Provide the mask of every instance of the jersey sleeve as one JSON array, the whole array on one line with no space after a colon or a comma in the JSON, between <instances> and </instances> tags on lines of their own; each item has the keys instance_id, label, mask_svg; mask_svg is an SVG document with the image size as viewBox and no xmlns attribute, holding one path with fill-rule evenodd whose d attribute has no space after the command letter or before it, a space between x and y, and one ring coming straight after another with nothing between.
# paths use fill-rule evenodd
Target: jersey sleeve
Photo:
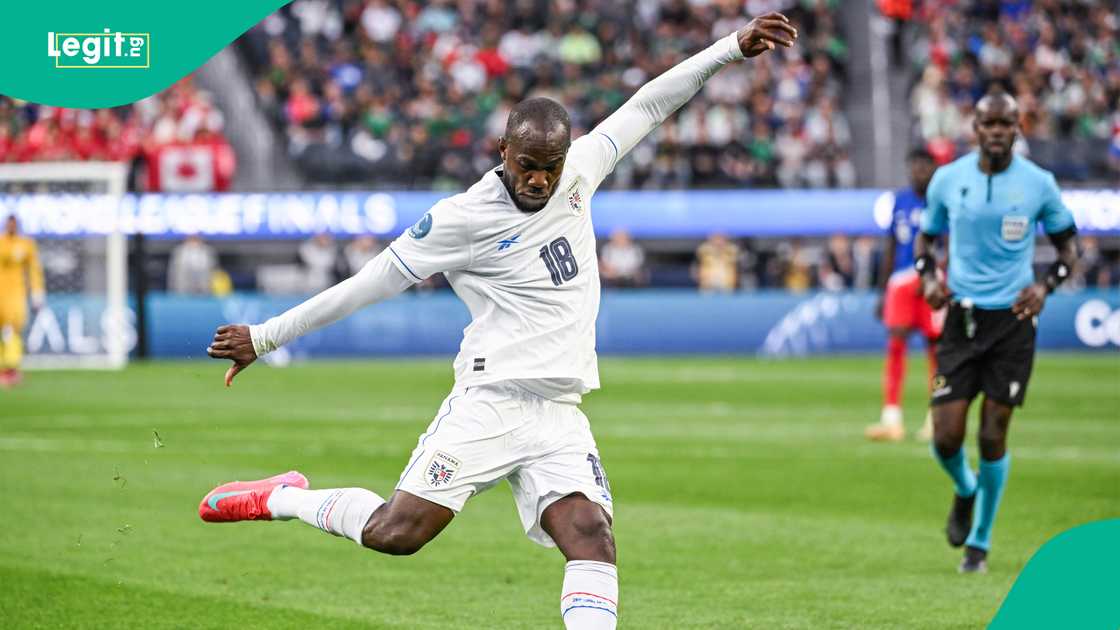
<instances>
[{"instance_id":1,"label":"jersey sleeve","mask_svg":"<svg viewBox=\"0 0 1120 630\"><path fill-rule=\"evenodd\" d=\"M901 205L901 201L900 198L902 195L901 191L895 191L892 193L891 214L890 219L885 230L885 236L892 237L897 234L897 230L899 217L899 209Z\"/></svg>"},{"instance_id":2,"label":"jersey sleeve","mask_svg":"<svg viewBox=\"0 0 1120 630\"><path fill-rule=\"evenodd\" d=\"M44 275L41 263L39 257L37 247L33 240L28 242L29 254L26 262L31 294L34 300L41 300L45 293Z\"/></svg>"},{"instance_id":3,"label":"jersey sleeve","mask_svg":"<svg viewBox=\"0 0 1120 630\"><path fill-rule=\"evenodd\" d=\"M616 141L602 131L595 130L575 140L569 150L566 162L571 167L580 171L589 181L593 190L597 188L601 183L614 169L620 156Z\"/></svg>"},{"instance_id":4,"label":"jersey sleeve","mask_svg":"<svg viewBox=\"0 0 1120 630\"><path fill-rule=\"evenodd\" d=\"M927 189L926 198L926 208L921 212L920 228L923 233L934 235L944 234L948 227L948 214L945 202L949 176L946 168L942 167L936 171Z\"/></svg>"},{"instance_id":5,"label":"jersey sleeve","mask_svg":"<svg viewBox=\"0 0 1120 630\"><path fill-rule=\"evenodd\" d=\"M1053 174L1048 174L1043 190L1041 207L1038 219L1042 224L1046 234L1058 234L1075 227L1075 221L1072 213L1065 205L1061 198L1060 190Z\"/></svg>"},{"instance_id":6,"label":"jersey sleeve","mask_svg":"<svg viewBox=\"0 0 1120 630\"><path fill-rule=\"evenodd\" d=\"M470 220L466 211L447 199L438 203L415 224L398 237L389 247L393 262L403 274L414 282L419 282L437 273L465 269L473 262Z\"/></svg>"}]
</instances>

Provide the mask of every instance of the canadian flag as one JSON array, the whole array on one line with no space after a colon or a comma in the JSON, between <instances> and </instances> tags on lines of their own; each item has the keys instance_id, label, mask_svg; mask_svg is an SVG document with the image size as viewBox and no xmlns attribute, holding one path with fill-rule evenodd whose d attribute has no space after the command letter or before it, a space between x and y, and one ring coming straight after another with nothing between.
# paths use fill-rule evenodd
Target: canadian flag
<instances>
[{"instance_id":1,"label":"canadian flag","mask_svg":"<svg viewBox=\"0 0 1120 630\"><path fill-rule=\"evenodd\" d=\"M208 192L218 190L227 190L235 169L232 151L228 144L193 143L191 144L171 144L158 147L148 161L148 188L152 191L175 192Z\"/></svg>"}]
</instances>

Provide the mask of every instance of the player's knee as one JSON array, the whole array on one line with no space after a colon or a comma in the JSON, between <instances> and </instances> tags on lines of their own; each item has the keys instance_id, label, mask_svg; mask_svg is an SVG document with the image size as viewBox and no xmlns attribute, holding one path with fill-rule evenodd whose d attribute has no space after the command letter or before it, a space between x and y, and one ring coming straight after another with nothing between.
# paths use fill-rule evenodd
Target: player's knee
<instances>
[{"instance_id":1,"label":"player's knee","mask_svg":"<svg viewBox=\"0 0 1120 630\"><path fill-rule=\"evenodd\" d=\"M595 509L583 510L573 520L572 525L580 547L589 553L595 555L596 560L613 563L615 559L615 544L611 525L606 515L599 507L595 505Z\"/></svg>"},{"instance_id":2,"label":"player's knee","mask_svg":"<svg viewBox=\"0 0 1120 630\"><path fill-rule=\"evenodd\" d=\"M995 422L982 423L978 436L979 445L982 456L989 460L1001 457L1005 448L1006 440L1006 430L1000 423Z\"/></svg>"},{"instance_id":3,"label":"player's knee","mask_svg":"<svg viewBox=\"0 0 1120 630\"><path fill-rule=\"evenodd\" d=\"M964 432L950 422L938 422L935 415L933 441L934 446L940 455L944 457L951 457L957 453L963 444L964 438Z\"/></svg>"}]
</instances>

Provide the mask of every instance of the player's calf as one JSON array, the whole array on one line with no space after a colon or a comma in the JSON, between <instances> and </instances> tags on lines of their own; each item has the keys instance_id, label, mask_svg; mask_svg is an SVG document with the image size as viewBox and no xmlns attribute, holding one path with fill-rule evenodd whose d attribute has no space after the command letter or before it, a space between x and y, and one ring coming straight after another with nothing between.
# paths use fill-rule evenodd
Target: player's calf
<instances>
[{"instance_id":1,"label":"player's calf","mask_svg":"<svg viewBox=\"0 0 1120 630\"><path fill-rule=\"evenodd\" d=\"M580 494L573 494L556 501L545 510L541 518L541 525L569 561L566 565L561 597L561 613L567 630L614 630L617 622L618 588L617 570L615 564L616 551L610 519L602 507Z\"/></svg>"},{"instance_id":2,"label":"player's calf","mask_svg":"<svg viewBox=\"0 0 1120 630\"><path fill-rule=\"evenodd\" d=\"M361 530L361 544L368 548L391 555L412 555L437 536L450 522L455 513L445 507L405 492L397 491L390 500L370 515Z\"/></svg>"}]
</instances>

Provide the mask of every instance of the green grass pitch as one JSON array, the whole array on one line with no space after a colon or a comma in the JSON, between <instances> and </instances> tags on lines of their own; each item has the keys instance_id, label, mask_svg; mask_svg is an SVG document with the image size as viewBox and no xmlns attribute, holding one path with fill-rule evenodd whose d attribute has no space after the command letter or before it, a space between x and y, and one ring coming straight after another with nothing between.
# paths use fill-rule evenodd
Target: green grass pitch
<instances>
[{"instance_id":1,"label":"green grass pitch","mask_svg":"<svg viewBox=\"0 0 1120 630\"><path fill-rule=\"evenodd\" d=\"M217 482L261 477L297 467L318 487L360 485L387 494L452 382L448 360L315 363L281 370L253 367L229 391L220 385L225 364L197 362L138 365L119 373L37 372L15 391L0 392L0 470L4 498L0 529L0 625L6 628L558 628L562 556L524 539L506 484L473 499L440 538L411 558L386 557L296 523L203 524L196 515L198 500ZM621 583L621 628L977 628L986 625L1031 554L1047 539L1076 524L1120 515L1120 361L1113 355L1040 355L1026 406L1012 421L1012 473L996 528L988 576L957 576L958 551L948 548L941 531L952 489L923 444L871 445L861 438L864 425L878 416L880 360L876 356L772 362L733 358L612 359L602 361L603 389L584 400L615 495ZM914 357L906 390L907 423L915 429L924 413L923 360ZM976 457L974 418L968 452Z\"/></svg>"}]
</instances>

